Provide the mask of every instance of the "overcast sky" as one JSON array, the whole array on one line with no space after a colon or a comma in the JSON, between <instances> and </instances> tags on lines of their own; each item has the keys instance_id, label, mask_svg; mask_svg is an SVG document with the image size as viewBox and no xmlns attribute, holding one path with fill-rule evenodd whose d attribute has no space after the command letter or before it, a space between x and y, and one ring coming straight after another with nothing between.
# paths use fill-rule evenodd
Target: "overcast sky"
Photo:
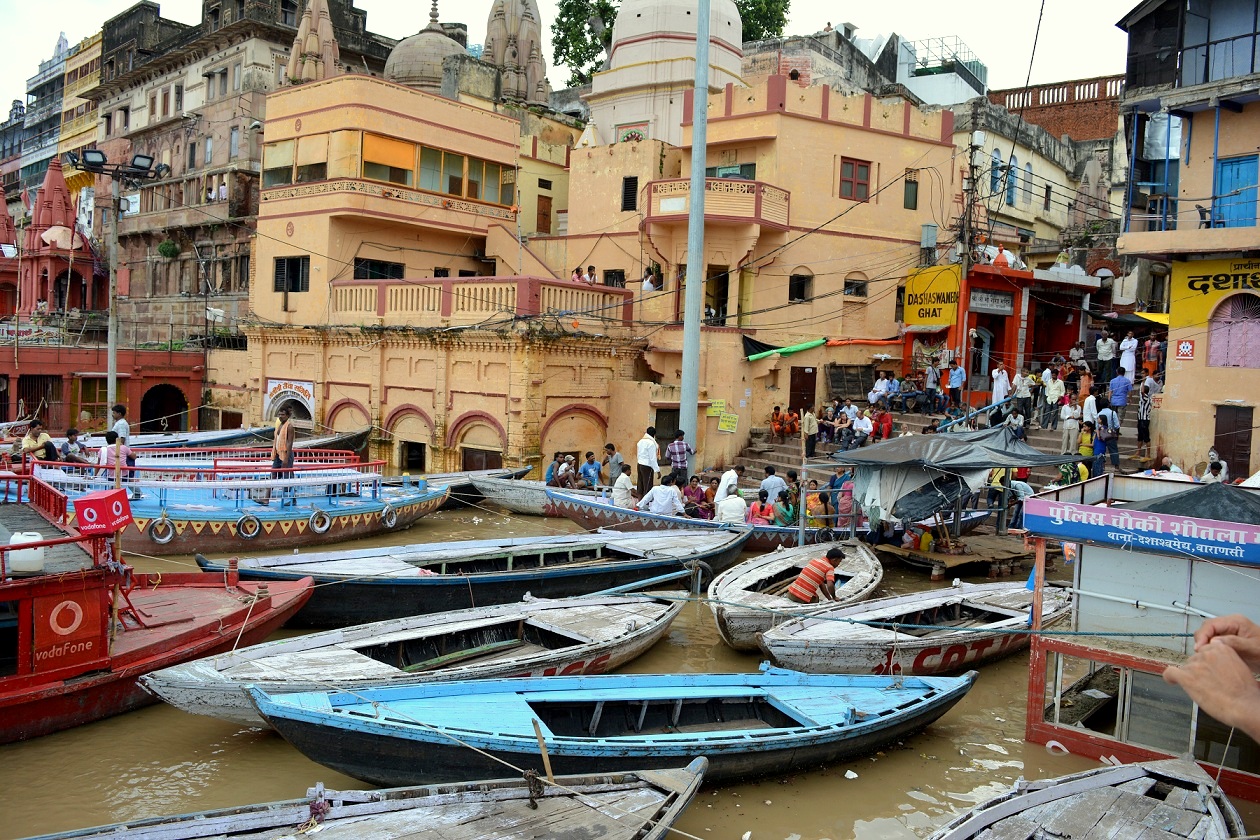
<instances>
[{"instance_id":1,"label":"overcast sky","mask_svg":"<svg viewBox=\"0 0 1260 840\"><path fill-rule=\"evenodd\" d=\"M860 38L894 31L911 40L958 35L988 67L990 88L1023 87L1027 76L1040 3L1036 0L1009 0L1003 4L973 0L890 0L870 6L810 0L792 0L786 34L807 34L821 30L826 23L840 24L844 14L857 27ZM1032 84L1120 73L1124 68L1125 35L1114 25L1138 0L1045 0L1046 9L1032 72ZM105 20L134 5L136 0L54 0L47 2L0 0L0 17L10 35L0 55L0 102L25 97L25 80L36 74L39 62L50 58L59 33L64 30L72 45L98 31ZM420 0L356 0L356 5L367 12L368 30L397 39L413 34L427 23L429 4ZM440 5L441 20L466 22L471 42L484 41L485 23L492 0L446 0ZM199 22L201 0L160 0L163 16L187 23ZM568 78L567 71L550 68L550 23L555 13L555 0L539 0L552 84L559 88Z\"/></svg>"}]
</instances>

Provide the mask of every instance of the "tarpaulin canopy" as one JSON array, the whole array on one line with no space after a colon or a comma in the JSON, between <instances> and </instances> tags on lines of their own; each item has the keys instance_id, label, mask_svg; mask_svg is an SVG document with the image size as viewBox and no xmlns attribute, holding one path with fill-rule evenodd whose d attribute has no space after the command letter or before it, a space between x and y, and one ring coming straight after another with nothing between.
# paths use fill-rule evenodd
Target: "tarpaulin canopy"
<instances>
[{"instance_id":1,"label":"tarpaulin canopy","mask_svg":"<svg viewBox=\"0 0 1260 840\"><path fill-rule=\"evenodd\" d=\"M897 499L891 509L892 515L906 521L920 521L928 518L938 511L953 505L960 499L967 497L974 491L960 476L950 474L940 476Z\"/></svg>"},{"instance_id":2,"label":"tarpaulin canopy","mask_svg":"<svg viewBox=\"0 0 1260 840\"><path fill-rule=\"evenodd\" d=\"M977 431L928 435L918 434L894 438L860 449L835 452L830 456L834 463L881 468L915 466L932 468L945 472L989 469L995 467L1052 466L1080 460L1080 455L1045 454L1017 438L1009 427L1001 426Z\"/></svg>"},{"instance_id":3,"label":"tarpaulin canopy","mask_svg":"<svg viewBox=\"0 0 1260 840\"><path fill-rule=\"evenodd\" d=\"M1134 312L1135 315L1143 319L1165 326L1169 325L1169 313L1145 312Z\"/></svg>"},{"instance_id":4,"label":"tarpaulin canopy","mask_svg":"<svg viewBox=\"0 0 1260 840\"><path fill-rule=\"evenodd\" d=\"M779 347L756 340L746 335L741 335L745 358L761 353L771 351L778 351Z\"/></svg>"},{"instance_id":5,"label":"tarpaulin canopy","mask_svg":"<svg viewBox=\"0 0 1260 840\"><path fill-rule=\"evenodd\" d=\"M1183 491L1175 491L1170 495L1124 505L1124 509L1129 510L1260 525L1260 493L1223 483L1210 483L1191 487Z\"/></svg>"}]
</instances>

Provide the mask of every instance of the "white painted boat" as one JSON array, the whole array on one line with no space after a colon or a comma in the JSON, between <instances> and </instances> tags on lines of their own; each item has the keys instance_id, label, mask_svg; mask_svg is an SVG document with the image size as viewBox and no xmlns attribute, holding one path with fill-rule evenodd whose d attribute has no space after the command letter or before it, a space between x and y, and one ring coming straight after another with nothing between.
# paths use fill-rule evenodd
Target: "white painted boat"
<instances>
[{"instance_id":1,"label":"white painted boat","mask_svg":"<svg viewBox=\"0 0 1260 840\"><path fill-rule=\"evenodd\" d=\"M1204 770L1190 760L1174 759L1100 768L1066 776L1031 782L1019 781L1011 791L981 804L934 832L928 840L969 840L973 838L1138 838L1225 840L1246 836L1241 816Z\"/></svg>"},{"instance_id":2,"label":"white painted boat","mask_svg":"<svg viewBox=\"0 0 1260 840\"><path fill-rule=\"evenodd\" d=\"M795 617L811 614L841 604L852 604L871 596L882 581L883 567L874 553L863 542L851 541L821 543L788 549L781 549L753 558L718 575L709 586L708 597L720 634L726 643L737 650L758 650L758 634ZM787 598L787 589L812 558L825 556L831 548L840 548L846 556L836 569L835 589L837 601L805 605Z\"/></svg>"},{"instance_id":3,"label":"white painted boat","mask_svg":"<svg viewBox=\"0 0 1260 840\"><path fill-rule=\"evenodd\" d=\"M211 716L248 726L266 727L249 701L244 687L253 684L271 693L395 686L463 679L518 676L578 675L604 673L642 654L665 634L685 602L680 598L599 595L562 599L528 599L516 603L395 619L263 643L157 671L142 678L143 688L184 711Z\"/></svg>"},{"instance_id":4,"label":"white painted boat","mask_svg":"<svg viewBox=\"0 0 1260 840\"><path fill-rule=\"evenodd\" d=\"M472 477L472 483L489 503L518 514L564 518L547 497L547 485L545 481L524 479L512 480L486 476ZM595 490L566 490L571 495L598 498L604 494Z\"/></svg>"},{"instance_id":5,"label":"white painted boat","mask_svg":"<svg viewBox=\"0 0 1260 840\"><path fill-rule=\"evenodd\" d=\"M825 673L935 675L959 672L1010 654L1029 645L1028 625L1034 593L1022 582L974 584L960 582L948 588L883 598L845 607L833 607L784 623L761 634L760 647L777 666L808 672ZM1071 601L1067 592L1055 587L1044 588L1042 606L1043 626L1068 615Z\"/></svg>"},{"instance_id":6,"label":"white painted boat","mask_svg":"<svg viewBox=\"0 0 1260 840\"><path fill-rule=\"evenodd\" d=\"M118 824L49 835L31 840L86 840L92 838L119 840L192 840L199 837L220 840L291 840L319 832L322 840L524 840L541 837L602 838L609 840L663 840L672 835L672 825L695 797L709 763L702 756L684 767L555 777L554 784L542 778L519 778L367 791L332 791L319 786L308 790L306 798L163 817L150 817Z\"/></svg>"}]
</instances>

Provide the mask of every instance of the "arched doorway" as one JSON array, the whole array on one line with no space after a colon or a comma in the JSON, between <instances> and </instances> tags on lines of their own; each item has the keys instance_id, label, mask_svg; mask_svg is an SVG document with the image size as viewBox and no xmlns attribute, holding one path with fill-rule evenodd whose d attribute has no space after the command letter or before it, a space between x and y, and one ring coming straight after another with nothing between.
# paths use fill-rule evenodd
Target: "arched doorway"
<instances>
[{"instance_id":1,"label":"arched doorway","mask_svg":"<svg viewBox=\"0 0 1260 840\"><path fill-rule=\"evenodd\" d=\"M143 396L141 402L139 433L161 433L185 431L188 427L188 403L181 389L171 384L163 383L151 387Z\"/></svg>"},{"instance_id":2,"label":"arched doorway","mask_svg":"<svg viewBox=\"0 0 1260 840\"><path fill-rule=\"evenodd\" d=\"M303 400L292 398L279 400L272 408L269 415L266 419L269 423L275 420L281 408L288 408L291 415L291 421L296 432L311 433L314 428L313 416Z\"/></svg>"},{"instance_id":3,"label":"arched doorway","mask_svg":"<svg viewBox=\"0 0 1260 840\"><path fill-rule=\"evenodd\" d=\"M53 311L67 312L73 309L82 310L87 308L87 283L83 276L76 271L67 270L57 275L54 286L54 297L51 303Z\"/></svg>"},{"instance_id":4,"label":"arched doorway","mask_svg":"<svg viewBox=\"0 0 1260 840\"><path fill-rule=\"evenodd\" d=\"M506 448L506 435L496 419L482 412L470 412L457 420L453 426L451 437L452 448L458 453L459 463L457 469L466 470L497 469L503 467L503 455Z\"/></svg>"}]
</instances>

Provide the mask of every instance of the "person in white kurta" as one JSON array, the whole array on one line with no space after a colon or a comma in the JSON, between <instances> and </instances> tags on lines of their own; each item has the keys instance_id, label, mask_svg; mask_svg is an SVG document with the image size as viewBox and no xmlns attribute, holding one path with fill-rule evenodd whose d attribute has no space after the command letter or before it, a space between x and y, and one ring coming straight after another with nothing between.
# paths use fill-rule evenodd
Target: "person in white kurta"
<instances>
[{"instance_id":1,"label":"person in white kurta","mask_svg":"<svg viewBox=\"0 0 1260 840\"><path fill-rule=\"evenodd\" d=\"M997 366L992 372L992 404L996 404L1007 398L1011 392L1009 376L1005 368L1004 363L999 362Z\"/></svg>"},{"instance_id":2,"label":"person in white kurta","mask_svg":"<svg viewBox=\"0 0 1260 840\"><path fill-rule=\"evenodd\" d=\"M1136 353L1138 346L1138 342L1134 335L1133 331L1129 331L1119 345L1121 356L1120 366L1124 369L1125 375L1132 384L1135 379L1135 373L1137 365L1136 358Z\"/></svg>"}]
</instances>

